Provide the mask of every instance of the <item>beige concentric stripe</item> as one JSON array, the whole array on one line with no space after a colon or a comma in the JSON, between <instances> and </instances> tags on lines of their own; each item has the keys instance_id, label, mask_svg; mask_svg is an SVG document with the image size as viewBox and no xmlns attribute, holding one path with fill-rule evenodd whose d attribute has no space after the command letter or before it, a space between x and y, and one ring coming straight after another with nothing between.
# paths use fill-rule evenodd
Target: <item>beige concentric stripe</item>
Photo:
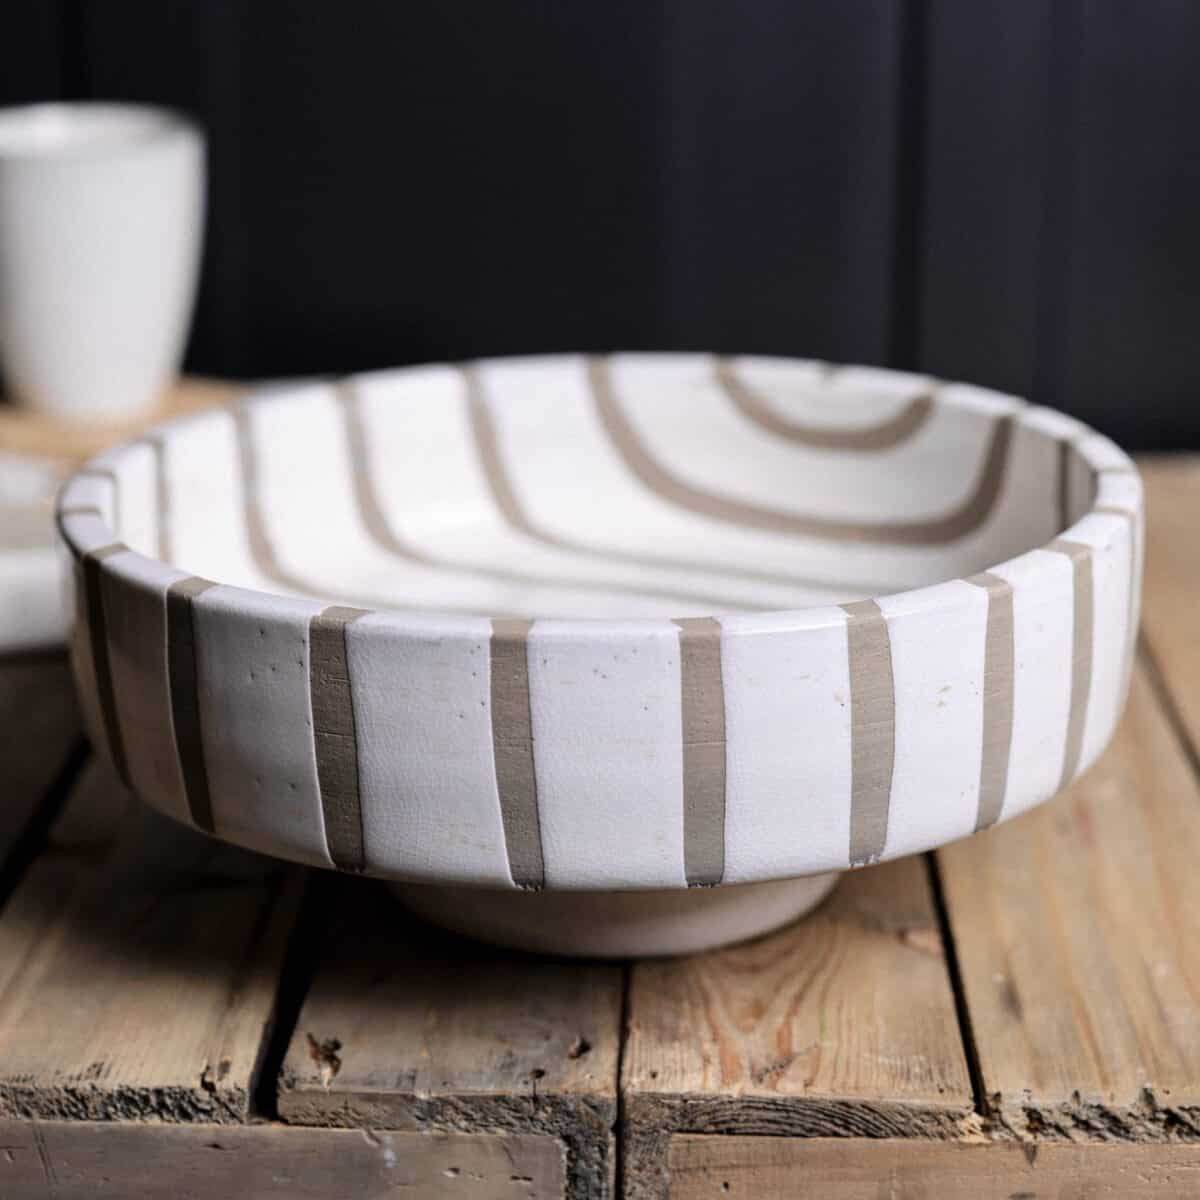
<instances>
[{"instance_id":1,"label":"beige concentric stripe","mask_svg":"<svg viewBox=\"0 0 1200 1200\"><path fill-rule=\"evenodd\" d=\"M847 615L847 628L851 708L851 801L849 859L851 866L863 865L879 859L886 845L895 750L895 695L890 638L886 619L874 599L841 606Z\"/></svg>"},{"instance_id":2,"label":"beige concentric stripe","mask_svg":"<svg viewBox=\"0 0 1200 1200\"><path fill-rule=\"evenodd\" d=\"M721 656L721 625L713 618L676 619L680 632L684 810L684 851L686 880L690 887L716 885L723 880L725 860L726 746L723 678Z\"/></svg>"},{"instance_id":3,"label":"beige concentric stripe","mask_svg":"<svg viewBox=\"0 0 1200 1200\"><path fill-rule=\"evenodd\" d=\"M286 570L279 561L267 530L260 501L260 484L256 450L248 407L254 400L237 401L232 410L235 428L242 488L243 517L249 551L256 568L264 575L283 585L286 589L311 594L314 588L305 581Z\"/></svg>"},{"instance_id":4,"label":"beige concentric stripe","mask_svg":"<svg viewBox=\"0 0 1200 1200\"><path fill-rule=\"evenodd\" d=\"M166 596L168 680L173 731L188 808L194 825L209 833L216 833L202 737L195 644L193 601L215 584L196 575L178 580L168 588Z\"/></svg>"},{"instance_id":5,"label":"beige concentric stripe","mask_svg":"<svg viewBox=\"0 0 1200 1200\"><path fill-rule=\"evenodd\" d=\"M490 643L490 697L494 763L510 874L516 886L532 889L541 888L545 882L530 701L527 644L532 621L520 619L493 619Z\"/></svg>"},{"instance_id":6,"label":"beige concentric stripe","mask_svg":"<svg viewBox=\"0 0 1200 1200\"><path fill-rule=\"evenodd\" d=\"M976 833L993 825L1000 817L1006 790L1012 741L1015 673L1013 590L1009 582L988 571L968 578L967 582L986 590L988 599L982 704L983 708L982 746L977 813L975 828Z\"/></svg>"},{"instance_id":7,"label":"beige concentric stripe","mask_svg":"<svg viewBox=\"0 0 1200 1200\"><path fill-rule=\"evenodd\" d=\"M478 369L470 365L462 367L468 401L470 423L481 465L495 504L506 521L523 535L552 547L597 559L659 569L683 570L701 572L713 577L798 587L844 588L849 592L870 591L872 587L860 581L824 580L709 561L683 559L672 556L632 552L618 549L601 548L565 539L537 524L521 505L505 468L496 428L483 395ZM729 601L713 600L724 607ZM736 607L745 610L748 606L740 602Z\"/></svg>"},{"instance_id":8,"label":"beige concentric stripe","mask_svg":"<svg viewBox=\"0 0 1200 1200\"><path fill-rule=\"evenodd\" d=\"M365 869L365 860L359 783L357 738L345 639L346 626L365 614L365 610L334 605L311 617L309 629L309 682L315 755L327 846L334 865L341 870L355 872Z\"/></svg>"},{"instance_id":9,"label":"beige concentric stripe","mask_svg":"<svg viewBox=\"0 0 1200 1200\"><path fill-rule=\"evenodd\" d=\"M368 441L358 391L352 380L346 379L335 385L343 417L350 457L353 488L356 504L364 526L374 542L396 556L422 566L436 565L433 560L395 535L379 502L368 472Z\"/></svg>"},{"instance_id":10,"label":"beige concentric stripe","mask_svg":"<svg viewBox=\"0 0 1200 1200\"><path fill-rule=\"evenodd\" d=\"M243 518L251 559L260 573L280 585L284 590L309 596L320 595L328 599L342 599L380 609L406 610L414 607L394 597L368 597L360 594L348 595L321 582L307 580L286 568L279 559L267 530L260 500L260 484L256 449L247 406L256 402L252 399L239 401L233 408L242 490ZM448 603L437 606L441 611L472 612L476 610Z\"/></svg>"},{"instance_id":11,"label":"beige concentric stripe","mask_svg":"<svg viewBox=\"0 0 1200 1200\"><path fill-rule=\"evenodd\" d=\"M973 492L958 508L940 517L904 522L868 522L812 517L738 500L696 488L669 472L652 458L625 417L612 388L608 363L602 358L592 358L588 366L599 420L630 471L647 487L678 506L707 517L740 526L789 535L880 544L927 545L954 541L974 531L987 519L999 497L1006 471L1014 424L1012 415L996 419L982 470Z\"/></svg>"},{"instance_id":12,"label":"beige concentric stripe","mask_svg":"<svg viewBox=\"0 0 1200 1200\"><path fill-rule=\"evenodd\" d=\"M718 383L741 413L755 425L783 439L813 448L859 452L882 451L895 447L915 435L927 422L934 412L935 404L932 394L924 394L916 397L894 416L873 426L853 428L841 428L807 425L785 419L759 396L755 390L739 378L731 360L723 357L716 360L715 373Z\"/></svg>"},{"instance_id":13,"label":"beige concentric stripe","mask_svg":"<svg viewBox=\"0 0 1200 1200\"><path fill-rule=\"evenodd\" d=\"M169 529L170 523L170 491L165 462L165 446L162 436L158 434L146 434L129 444L145 444L152 452L154 461L157 517L157 558L164 563L171 563L172 553Z\"/></svg>"},{"instance_id":14,"label":"beige concentric stripe","mask_svg":"<svg viewBox=\"0 0 1200 1200\"><path fill-rule=\"evenodd\" d=\"M1071 560L1073 568L1073 606L1072 671L1070 685L1070 703L1061 777L1059 787L1064 789L1077 776L1088 709L1092 674L1094 609L1092 549L1087 545L1063 539L1057 539L1045 548L1063 554Z\"/></svg>"},{"instance_id":15,"label":"beige concentric stripe","mask_svg":"<svg viewBox=\"0 0 1200 1200\"><path fill-rule=\"evenodd\" d=\"M367 433L357 389L352 380L344 380L338 387L350 451L356 505L369 536L380 548L416 564L439 570L450 576L469 574L507 584L647 596L678 602L710 603L721 608L736 606L743 609L757 607L723 597L693 593L688 587L662 588L633 584L611 584L605 581L550 578L479 564L459 564L427 554L396 536L383 510L370 477L367 448ZM480 438L479 417L471 405L471 418L474 436L489 488L502 516L519 531L547 543L550 539L532 532L504 474L486 412L481 419L488 427ZM470 390L477 387L472 369L464 368ZM580 549L555 540L555 547L575 554Z\"/></svg>"},{"instance_id":16,"label":"beige concentric stripe","mask_svg":"<svg viewBox=\"0 0 1200 1200\"><path fill-rule=\"evenodd\" d=\"M116 701L111 670L106 620L101 591L101 564L106 558L129 549L124 543L116 542L84 553L80 560L80 570L97 694L108 754L119 778L126 787L131 787L126 753L117 715Z\"/></svg>"}]
</instances>

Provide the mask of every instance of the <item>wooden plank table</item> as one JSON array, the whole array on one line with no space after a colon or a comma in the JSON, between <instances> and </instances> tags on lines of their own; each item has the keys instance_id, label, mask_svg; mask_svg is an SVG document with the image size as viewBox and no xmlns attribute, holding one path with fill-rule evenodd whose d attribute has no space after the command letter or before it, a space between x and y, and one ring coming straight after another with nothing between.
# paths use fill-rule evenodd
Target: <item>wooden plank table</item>
<instances>
[{"instance_id":1,"label":"wooden plank table","mask_svg":"<svg viewBox=\"0 0 1200 1200\"><path fill-rule=\"evenodd\" d=\"M726 951L628 966L554 962L491 950L423 928L380 885L287 867L177 827L131 801L84 748L63 661L54 654L0 660L0 1197L378 1196L664 1200L791 1197L1179 1197L1200 1195L1200 645L1195 635L1200 559L1188 512L1200 499L1200 459L1146 462L1150 513L1142 648L1125 719L1108 755L1063 797L1002 827L939 852L850 874L815 915L773 935Z\"/></svg>"}]
</instances>

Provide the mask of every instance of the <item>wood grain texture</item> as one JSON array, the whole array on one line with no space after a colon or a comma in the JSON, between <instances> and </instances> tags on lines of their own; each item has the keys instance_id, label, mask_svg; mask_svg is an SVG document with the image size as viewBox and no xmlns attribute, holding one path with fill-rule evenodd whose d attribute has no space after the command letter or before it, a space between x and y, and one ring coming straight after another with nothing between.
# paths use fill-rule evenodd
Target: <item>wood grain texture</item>
<instances>
[{"instance_id":1,"label":"wood grain texture","mask_svg":"<svg viewBox=\"0 0 1200 1200\"><path fill-rule=\"evenodd\" d=\"M849 1147L844 1140L676 1136L670 1145L671 1200L782 1200L794 1197L818 1197L822 1200L1022 1200L1177 1200L1200 1191L1200 1145L1122 1147L1055 1145L1024 1147L1016 1144L952 1143L923 1140L863 1140Z\"/></svg>"},{"instance_id":2,"label":"wood grain texture","mask_svg":"<svg viewBox=\"0 0 1200 1200\"><path fill-rule=\"evenodd\" d=\"M924 862L913 857L848 875L824 906L791 927L748 944L688 958L637 963L632 972L623 1078L625 1195L631 1200L667 1195L666 1145L672 1132L771 1135L877 1137L897 1136L956 1137L976 1128L971 1090Z\"/></svg>"},{"instance_id":3,"label":"wood grain texture","mask_svg":"<svg viewBox=\"0 0 1200 1200\"><path fill-rule=\"evenodd\" d=\"M382 1130L299 1129L267 1124L244 1127L199 1124L167 1127L143 1123L37 1122L0 1122L0 1195L18 1200L73 1200L108 1195L127 1200L203 1200L224 1196L260 1200L327 1200L331 1197L408 1196L428 1200L546 1200L563 1196L564 1150L553 1138L533 1135L429 1134Z\"/></svg>"},{"instance_id":4,"label":"wood grain texture","mask_svg":"<svg viewBox=\"0 0 1200 1200\"><path fill-rule=\"evenodd\" d=\"M1200 638L1195 637L1196 599L1200 585L1200 541L1194 533L1195 512L1200 502L1200 456L1145 456L1139 462L1146 493L1147 520L1141 632L1194 746L1200 743Z\"/></svg>"},{"instance_id":5,"label":"wood grain texture","mask_svg":"<svg viewBox=\"0 0 1200 1200\"><path fill-rule=\"evenodd\" d=\"M1159 707L1142 670L1137 670L1125 719L1107 756L1059 799L1006 825L942 850L938 856L990 1113L997 1133L1044 1139L1153 1140L1200 1137L1200 940L1195 935L1195 913L1200 910L1200 790L1181 746Z\"/></svg>"},{"instance_id":6,"label":"wood grain texture","mask_svg":"<svg viewBox=\"0 0 1200 1200\"><path fill-rule=\"evenodd\" d=\"M506 1131L551 1135L566 1144L568 1195L578 1199L611 1195L622 978L618 967L523 958L470 943L418 924L384 889L364 882L345 887L331 914L315 974L288 1050L280 1080L279 1113L286 1121L314 1125L358 1125L428 1131Z\"/></svg>"},{"instance_id":7,"label":"wood grain texture","mask_svg":"<svg viewBox=\"0 0 1200 1200\"><path fill-rule=\"evenodd\" d=\"M129 800L106 769L96 765L87 771L52 831L49 845L16 888L0 919L0 1116L236 1121L246 1119L257 1061L272 1011L286 935L295 913L298 872L203 837Z\"/></svg>"},{"instance_id":8,"label":"wood grain texture","mask_svg":"<svg viewBox=\"0 0 1200 1200\"><path fill-rule=\"evenodd\" d=\"M83 735L65 656L55 655L32 655L0 659L0 773L3 801L0 805L0 863L6 858L16 839L20 836Z\"/></svg>"}]
</instances>

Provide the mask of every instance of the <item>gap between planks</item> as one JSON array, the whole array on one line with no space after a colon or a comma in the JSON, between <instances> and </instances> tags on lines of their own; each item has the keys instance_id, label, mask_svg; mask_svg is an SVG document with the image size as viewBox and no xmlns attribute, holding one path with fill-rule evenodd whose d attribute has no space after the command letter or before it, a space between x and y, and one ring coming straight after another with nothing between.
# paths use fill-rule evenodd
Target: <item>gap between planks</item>
<instances>
[{"instance_id":1,"label":"gap between planks","mask_svg":"<svg viewBox=\"0 0 1200 1200\"><path fill-rule=\"evenodd\" d=\"M83 766L87 754L66 659L62 653L32 652L0 657L0 725L6 736L3 764L4 802L0 809L0 911L44 845L49 831Z\"/></svg>"},{"instance_id":2,"label":"gap between planks","mask_svg":"<svg viewBox=\"0 0 1200 1200\"><path fill-rule=\"evenodd\" d=\"M1158 642L1148 641L1142 654L1142 664L1150 674L1154 695L1165 717L1169 721L1176 740L1188 757L1190 768L1195 769L1195 748L1186 717L1176 705L1174 687L1168 673L1164 673L1158 662ZM626 998L619 1020L619 1038L618 1055L624 1059L630 1031L629 991L631 987L632 972L625 967L622 974ZM960 1024L959 1030L969 1063L974 1044L969 1025ZM277 1002L281 1020L286 1024L287 1004L283 1004L283 993L287 988L281 975L280 984L280 997ZM289 986L302 990L306 981L305 968L295 968L301 973L291 978ZM966 995L960 979L954 979L953 967L950 967L955 994L965 1002ZM949 952L955 945L952 928L944 930L944 944ZM943 903L940 915L949 924L950 915ZM970 1019L970 1007L964 1007L959 1015L965 1012ZM1175 659L1170 659L1167 666L1175 668ZM292 932L299 937L299 926Z\"/></svg>"},{"instance_id":3,"label":"gap between planks","mask_svg":"<svg viewBox=\"0 0 1200 1200\"><path fill-rule=\"evenodd\" d=\"M307 875L295 922L289 936L270 1018L264 1032L260 1054L252 1075L250 1108L251 1116L272 1121L279 1121L279 1086L285 1056L295 1033L305 999L317 968L320 944L325 934L329 915L346 880L336 873L313 870Z\"/></svg>"},{"instance_id":4,"label":"gap between planks","mask_svg":"<svg viewBox=\"0 0 1200 1200\"><path fill-rule=\"evenodd\" d=\"M130 1119L246 1121L252 1082L276 990L285 937L293 922L297 872L203 837L134 802L103 765L93 760L83 773L41 852L14 890L0 925L0 1115L16 1118Z\"/></svg>"},{"instance_id":5,"label":"gap between planks","mask_svg":"<svg viewBox=\"0 0 1200 1200\"><path fill-rule=\"evenodd\" d=\"M342 889L321 946L319 961L284 1060L278 1104L281 1119L300 1125L406 1129L435 1133L484 1130L544 1135L561 1143L566 1149L566 1195L573 1200L589 1200L612 1195L617 1125L617 1070L623 969L615 965L545 959L497 950L421 924L381 885L358 879Z\"/></svg>"},{"instance_id":6,"label":"gap between planks","mask_svg":"<svg viewBox=\"0 0 1200 1200\"><path fill-rule=\"evenodd\" d=\"M754 941L681 959L638 962L634 968L622 1075L625 1200L662 1200L670 1194L669 1146L677 1135L784 1137L801 1141L836 1136L850 1145L890 1136L939 1141L981 1136L929 874L918 856L847 874L824 904L799 922Z\"/></svg>"},{"instance_id":7,"label":"gap between planks","mask_svg":"<svg viewBox=\"0 0 1200 1200\"><path fill-rule=\"evenodd\" d=\"M925 1099L885 1112L848 1086L853 1079L794 1080L791 1067L781 1061L778 1077L767 1060L771 1039L756 1031L761 1014L735 1019L751 1000L769 1006L781 985L770 969L750 986L738 982L775 945L802 958L821 946L820 926L857 889L903 866L890 864L847 877L825 906L792 930L695 959L636 965L622 1081L626 1200L666 1197L670 1190L669 1147L688 1135L708 1135L714 1146L732 1135L787 1136L799 1145L831 1134L857 1136L856 1148L901 1135L917 1142L1022 1144L1030 1154L1054 1145L1196 1142L1200 1137L1199 1063L1194 1033L1200 1000L1194 956L1172 931L1194 908L1195 884L1185 861L1200 835L1200 798L1190 743L1147 680L1147 664L1138 662L1127 712L1107 754L1061 797L1001 827L936 852L928 875L957 1011L946 1014L972 1067L972 1124L938 1122ZM893 978L906 972L868 932L846 931L859 960L875 955L872 978ZM884 1006L887 1024L931 999L906 982L906 998ZM840 1047L850 1059L865 1059L850 1028ZM661 980L646 998L635 984L646 977ZM1104 1032L1089 1053L1085 1035L1090 1025ZM877 1097L889 1094L888 1081L878 1080ZM656 1057L630 1042L640 1036ZM1043 890L1054 912L1039 909Z\"/></svg>"},{"instance_id":8,"label":"gap between planks","mask_svg":"<svg viewBox=\"0 0 1200 1200\"><path fill-rule=\"evenodd\" d=\"M983 1076L989 1135L1035 1142L1155 1142L1200 1140L1200 1046L1194 1034L1200 1017L1200 959L1188 925L1200 896L1193 865L1200 852L1200 788L1187 751L1140 662L1133 674L1129 705L1111 746L1102 759L1060 797L1020 818L938 852L951 929L959 950L962 981Z\"/></svg>"}]
</instances>

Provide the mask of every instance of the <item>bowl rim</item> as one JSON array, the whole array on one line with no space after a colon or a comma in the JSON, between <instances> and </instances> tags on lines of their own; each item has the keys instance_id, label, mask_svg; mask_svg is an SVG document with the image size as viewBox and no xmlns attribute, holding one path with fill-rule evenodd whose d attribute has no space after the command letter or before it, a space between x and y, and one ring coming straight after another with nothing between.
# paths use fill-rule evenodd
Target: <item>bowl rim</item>
<instances>
[{"instance_id":1,"label":"bowl rim","mask_svg":"<svg viewBox=\"0 0 1200 1200\"><path fill-rule=\"evenodd\" d=\"M115 461L131 448L192 424L213 421L261 403L284 403L311 388L383 378L401 379L407 374L443 367L468 371L494 364L589 363L602 356L577 353L492 356L455 363L427 363L348 374L295 379L253 387L230 406L181 415L119 442L87 460L64 481L54 506L58 537L72 559L128 555L135 574L173 581L196 578L194 573L128 547L104 518L99 499L88 485L98 479L116 493ZM1092 473L1091 500L1085 512L1049 539L982 568L975 576L1011 566L1037 569L1039 552L1074 541L1099 519L1130 520L1137 526L1143 517L1144 499L1140 474L1134 461L1111 439L1064 412L978 386L942 380L930 375L873 367L868 369L898 379L927 380L933 404L969 409L1034 430L1059 446L1059 489L1063 490L1070 454L1077 454ZM845 605L823 602L796 608L769 608L708 614L723 628L745 634L819 628L844 621ZM415 632L428 629L431 621L450 634L469 634L497 614L433 606L362 606L358 612L385 617L400 635L408 624ZM606 628L635 632L700 618L530 615L528 621L553 622L557 629L591 635ZM298 600L344 607L350 602L323 597L318 591L293 594L213 579L208 582L239 593L247 610L264 616ZM966 577L954 575L912 588L875 591L858 603L903 599L908 611L947 607L946 587ZM669 358L721 361L753 360L797 364L821 361L769 355L721 356L703 353L631 351L606 354L603 359Z\"/></svg>"},{"instance_id":2,"label":"bowl rim","mask_svg":"<svg viewBox=\"0 0 1200 1200\"><path fill-rule=\"evenodd\" d=\"M210 834L295 860L408 881L582 891L724 886L852 868L925 850L988 827L1048 798L1049 777L1006 790L1016 731L1012 710L1019 676L1028 695L1045 693L1051 669L1067 684L1054 747L1042 752L1041 725L1025 726L1022 762L1045 759L1061 791L1107 742L1129 688L1135 645L1144 528L1142 485L1135 464L1111 442L1072 417L968 385L943 384L941 399L982 412L994 425L1027 426L1056 451L1060 529L1052 539L978 572L848 603L687 618L505 618L400 608L356 609L319 594L290 595L207 580L113 540L122 523L117 467L130 442L97 456L66 483L57 506L59 532L72 558L76 620L71 651L89 733L133 791L139 769L147 788L170 776L166 793L145 799ZM488 661L487 673L470 670L472 731L465 736L486 775L461 819L486 821L496 845L451 867L430 842L397 837L376 820L368 849L365 795L375 816L392 813L391 784L377 781L360 794L363 766L392 739L378 723L399 663L449 641L462 671ZM850 692L814 702L838 724L837 830L784 797L808 837L799 843L779 803L781 784L714 763L713 745L752 747L768 724L725 726L731 695L749 696L745 664L757 655L791 652L789 634L817 648L838 641ZM639 660L644 671L666 671L674 682L669 799L657 801L663 778L627 780L621 742L579 745L561 729L535 742L532 704L563 685L538 683L530 649L538 638L551 654L608 655L640 639L670 648ZM277 724L295 770L303 770L307 817L298 821L278 798L214 818L218 797L227 808L235 791L208 788L209 747L199 706L238 714L239 732L220 727L237 769L255 771L263 750L246 704L266 686L293 706ZM927 745L914 775L911 732L926 721L902 723L893 634L907 628L909 651L923 639L940 672L956 672L966 644L954 626L970 622L972 672L950 710L979 720L979 756L950 767ZM197 613L219 622L240 656L279 656L281 645L307 647L294 661L308 676L301 703L290 665L275 683L246 687L240 658L204 692L199 684ZM666 859L648 842L639 855L578 818L579 788L559 766L595 758L595 781L626 780L596 811L670 827ZM1014 658L1014 601L1047 629L1031 658ZM361 691L375 710L360 744L355 673L374 660L385 670ZM273 387L242 400L238 411L305 391L305 383ZM963 772L972 785L956 799L937 795L945 771ZM766 686L750 688L769 706L788 681L767 666ZM584 357L556 355L484 360L503 363L590 362ZM589 692L594 715L638 686L626 679L616 696ZM754 831L759 807L784 833L765 842ZM907 785L892 774L903 735L909 747ZM127 743L126 717L162 736ZM662 743L659 713L649 719L642 745ZM218 409L171 422L237 421ZM910 715L935 698L908 691L902 703ZM1091 701L1096 664L1102 669L1104 705ZM559 834L543 838L544 801ZM558 843L563 816L571 819L574 840ZM550 784L543 798L541 753L546 746ZM1104 596L1105 624L1092 624ZM803 737L786 743L807 755Z\"/></svg>"}]
</instances>

